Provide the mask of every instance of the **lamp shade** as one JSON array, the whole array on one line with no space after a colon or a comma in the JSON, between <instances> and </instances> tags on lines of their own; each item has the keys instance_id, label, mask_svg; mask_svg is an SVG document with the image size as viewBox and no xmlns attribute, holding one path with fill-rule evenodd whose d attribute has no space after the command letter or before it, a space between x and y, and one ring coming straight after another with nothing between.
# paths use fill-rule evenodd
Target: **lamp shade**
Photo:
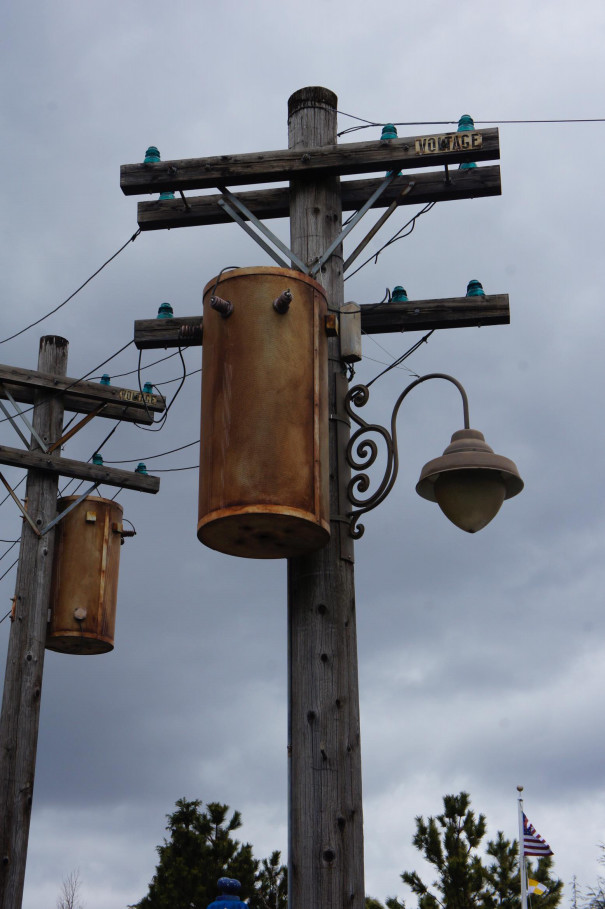
<instances>
[{"instance_id":1,"label":"lamp shade","mask_svg":"<svg viewBox=\"0 0 605 909\"><path fill-rule=\"evenodd\" d=\"M422 470L416 489L419 495L428 500L437 502L443 512L455 525L468 532L473 533L485 527L496 515L505 499L515 496L523 489L523 482L513 461L495 453L486 442L482 433L472 429L463 429L454 433L451 442L441 457L429 461Z\"/></svg>"}]
</instances>

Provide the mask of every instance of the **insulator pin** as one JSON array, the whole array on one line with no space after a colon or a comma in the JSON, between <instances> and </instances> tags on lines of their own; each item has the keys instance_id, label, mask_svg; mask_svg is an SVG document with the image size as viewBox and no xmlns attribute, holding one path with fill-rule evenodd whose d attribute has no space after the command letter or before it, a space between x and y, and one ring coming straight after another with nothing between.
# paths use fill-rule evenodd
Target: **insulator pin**
<instances>
[{"instance_id":1,"label":"insulator pin","mask_svg":"<svg viewBox=\"0 0 605 909\"><path fill-rule=\"evenodd\" d=\"M228 318L233 312L233 304L229 301L227 301L217 296L212 296L210 300L210 306L214 309L224 318Z\"/></svg>"},{"instance_id":2,"label":"insulator pin","mask_svg":"<svg viewBox=\"0 0 605 909\"><path fill-rule=\"evenodd\" d=\"M292 292L288 288L278 296L273 302L273 308L280 314L285 314L288 310L293 298Z\"/></svg>"}]
</instances>

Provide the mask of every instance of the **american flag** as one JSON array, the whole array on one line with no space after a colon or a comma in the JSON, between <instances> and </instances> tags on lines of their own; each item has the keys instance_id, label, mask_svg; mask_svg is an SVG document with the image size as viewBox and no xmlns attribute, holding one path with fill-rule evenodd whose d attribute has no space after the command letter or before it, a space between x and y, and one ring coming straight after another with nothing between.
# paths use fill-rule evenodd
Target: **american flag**
<instances>
[{"instance_id":1,"label":"american flag","mask_svg":"<svg viewBox=\"0 0 605 909\"><path fill-rule=\"evenodd\" d=\"M546 856L553 855L551 848L541 836L537 832L533 826L528 820L523 812L523 837L524 841L523 846L524 855L529 856Z\"/></svg>"}]
</instances>

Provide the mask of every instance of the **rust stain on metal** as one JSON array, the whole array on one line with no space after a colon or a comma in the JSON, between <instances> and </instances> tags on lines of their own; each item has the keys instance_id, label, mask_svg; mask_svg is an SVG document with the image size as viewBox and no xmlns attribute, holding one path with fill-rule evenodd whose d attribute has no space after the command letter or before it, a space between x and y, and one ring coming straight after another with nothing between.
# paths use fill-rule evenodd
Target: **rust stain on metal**
<instances>
[{"instance_id":1,"label":"rust stain on metal","mask_svg":"<svg viewBox=\"0 0 605 909\"><path fill-rule=\"evenodd\" d=\"M46 648L64 653L83 654L103 653L113 649L114 640L121 534L114 529L122 526L122 507L115 501L98 497L89 496L57 525L54 552L51 597L51 614L47 632ZM73 496L59 500L59 511L66 509L77 497Z\"/></svg>"},{"instance_id":2,"label":"rust stain on metal","mask_svg":"<svg viewBox=\"0 0 605 909\"><path fill-rule=\"evenodd\" d=\"M198 538L209 547L231 554L257 558L285 558L324 546L329 537L328 472L327 341L325 327L327 305L324 291L316 281L294 270L265 267L233 270L209 282L204 291L204 333ZM234 303L232 316L227 321L208 313L212 294L218 292ZM272 304L290 288L296 301L284 319Z\"/></svg>"}]
</instances>

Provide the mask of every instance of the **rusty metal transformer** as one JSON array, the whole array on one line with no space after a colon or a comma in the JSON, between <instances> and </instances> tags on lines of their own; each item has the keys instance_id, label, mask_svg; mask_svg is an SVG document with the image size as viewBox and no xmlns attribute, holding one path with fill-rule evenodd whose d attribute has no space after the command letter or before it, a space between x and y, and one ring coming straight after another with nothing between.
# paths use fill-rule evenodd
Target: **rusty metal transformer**
<instances>
[{"instance_id":1,"label":"rusty metal transformer","mask_svg":"<svg viewBox=\"0 0 605 909\"><path fill-rule=\"evenodd\" d=\"M123 507L114 501L99 497L89 496L59 522L56 529L50 607L51 611L47 630L46 649L73 654L93 654L111 651L114 645L114 639L121 540ZM77 497L63 497L58 504L58 512L65 510Z\"/></svg>"},{"instance_id":2,"label":"rusty metal transformer","mask_svg":"<svg viewBox=\"0 0 605 909\"><path fill-rule=\"evenodd\" d=\"M316 281L299 272L283 268L259 267L226 271L209 282L204 289L201 430L198 539L211 548L229 554L252 558L283 558L301 555L325 545L329 541L328 436L326 301L324 289Z\"/></svg>"}]
</instances>

